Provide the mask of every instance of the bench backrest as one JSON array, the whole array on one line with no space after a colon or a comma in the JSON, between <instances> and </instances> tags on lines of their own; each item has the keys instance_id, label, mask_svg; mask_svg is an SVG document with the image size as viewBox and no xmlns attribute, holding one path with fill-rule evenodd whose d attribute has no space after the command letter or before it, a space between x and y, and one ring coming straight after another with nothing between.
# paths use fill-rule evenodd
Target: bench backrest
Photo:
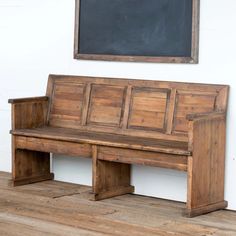
<instances>
[{"instance_id":1,"label":"bench backrest","mask_svg":"<svg viewBox=\"0 0 236 236\"><path fill-rule=\"evenodd\" d=\"M226 85L220 85L189 83L137 80L75 76L50 75L48 82L47 93L50 103L48 115L48 125L56 127L61 127L93 131L114 133L146 137L160 138L174 140L187 140L188 123L186 119L187 114L221 111L226 112L228 92L229 87Z\"/></svg>"}]
</instances>

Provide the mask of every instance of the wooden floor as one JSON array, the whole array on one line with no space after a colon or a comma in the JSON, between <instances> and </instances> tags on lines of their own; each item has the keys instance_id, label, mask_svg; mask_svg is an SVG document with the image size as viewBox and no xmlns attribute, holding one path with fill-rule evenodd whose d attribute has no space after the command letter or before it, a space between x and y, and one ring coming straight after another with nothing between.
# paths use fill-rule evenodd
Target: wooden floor
<instances>
[{"instance_id":1,"label":"wooden floor","mask_svg":"<svg viewBox=\"0 0 236 236\"><path fill-rule=\"evenodd\" d=\"M82 235L90 236L111 235L163 236L236 236L236 212L224 211L220 211L199 217L190 219L180 216L185 205L181 203L134 195L127 195L97 202L89 201L89 197L90 187L54 181L48 181L14 188L7 185L11 174L0 172L0 236L46 236L50 235L59 236L63 235L67 236Z\"/></svg>"}]
</instances>

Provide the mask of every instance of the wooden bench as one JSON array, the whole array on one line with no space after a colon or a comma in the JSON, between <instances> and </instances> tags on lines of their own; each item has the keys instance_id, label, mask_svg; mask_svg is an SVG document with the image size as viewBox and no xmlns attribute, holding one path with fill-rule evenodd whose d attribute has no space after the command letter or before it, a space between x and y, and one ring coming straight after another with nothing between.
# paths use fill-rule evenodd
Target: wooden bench
<instances>
[{"instance_id":1,"label":"wooden bench","mask_svg":"<svg viewBox=\"0 0 236 236\"><path fill-rule=\"evenodd\" d=\"M130 185L130 174L131 164L137 164L167 168L188 172L187 201L186 213L190 217L227 207L227 203L224 199L225 131L226 120L227 100L229 87L225 85L217 85L169 82L74 76L49 75L46 96L8 100L12 105L12 181L15 186L46 180L53 179L53 175L50 171L50 152L72 156L92 158L93 166L93 198L97 200L134 192L134 187Z\"/></svg>"}]
</instances>

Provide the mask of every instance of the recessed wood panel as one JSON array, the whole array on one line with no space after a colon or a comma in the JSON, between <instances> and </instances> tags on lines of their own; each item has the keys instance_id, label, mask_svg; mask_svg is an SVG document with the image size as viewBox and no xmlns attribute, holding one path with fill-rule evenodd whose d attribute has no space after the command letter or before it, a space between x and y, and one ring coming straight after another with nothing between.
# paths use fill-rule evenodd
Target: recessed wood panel
<instances>
[{"instance_id":1,"label":"recessed wood panel","mask_svg":"<svg viewBox=\"0 0 236 236\"><path fill-rule=\"evenodd\" d=\"M228 86L222 85L203 84L193 83L186 83L162 81L155 81L128 79L108 78L90 77L80 76L50 75L47 91L47 95L50 102L55 95L53 91L54 85L64 84L71 85L71 87L59 87L58 90L71 91L72 87L76 90L75 85L84 84L86 88L84 92L84 101L82 105L82 118L80 123L70 120L72 114L60 114L61 119L49 120L53 126L70 127L91 131L111 133L109 132L138 137L164 138L170 140L178 140L187 141L187 133L182 131L179 123L183 124L185 130L186 128L186 120L180 118L175 120L178 111L189 109L188 114L194 112L189 108L181 107L181 96L179 104L177 102L179 94L187 96L192 94L203 95L216 96L215 105L215 110L220 111L226 111L227 107L227 102ZM165 103L158 103L158 106L151 106L159 98L164 98L167 96L166 112L165 116L161 111L165 108ZM133 96L136 92L139 96L135 97L134 106L134 114L132 108ZM200 106L200 111L207 111L212 109ZM149 126L154 123L154 128ZM73 99L73 93L69 94ZM57 94L57 98L60 98L60 94ZM125 106L121 104L125 100ZM140 117L144 115L144 120ZM196 105L194 110L197 112ZM201 99L197 101L204 102ZM122 96L123 90L125 95ZM122 97L124 99L116 99Z\"/></svg>"},{"instance_id":2,"label":"recessed wood panel","mask_svg":"<svg viewBox=\"0 0 236 236\"><path fill-rule=\"evenodd\" d=\"M73 128L79 125L80 125L81 121L83 101L84 97L84 86L83 84L63 83L55 83L53 90L52 98L51 102L50 117L49 121L50 125L60 127L64 127Z\"/></svg>"},{"instance_id":3,"label":"recessed wood panel","mask_svg":"<svg viewBox=\"0 0 236 236\"><path fill-rule=\"evenodd\" d=\"M130 128L158 130L164 130L166 123L166 115L167 105L169 97L169 90L165 89L140 88L135 88L132 90L131 101L131 105L129 117L128 126Z\"/></svg>"},{"instance_id":4,"label":"recessed wood panel","mask_svg":"<svg viewBox=\"0 0 236 236\"><path fill-rule=\"evenodd\" d=\"M101 125L110 126L119 126L120 124L123 112L124 100L125 99L126 87L115 86L105 85L97 85L93 84L91 88L90 102L89 106L87 124Z\"/></svg>"},{"instance_id":5,"label":"recessed wood panel","mask_svg":"<svg viewBox=\"0 0 236 236\"><path fill-rule=\"evenodd\" d=\"M188 122L186 119L186 115L190 114L201 113L211 112L215 110L215 104L217 93L204 93L193 91L190 93L191 92L184 93L186 92L177 92L174 119L174 131L181 132L187 132L188 130Z\"/></svg>"}]
</instances>

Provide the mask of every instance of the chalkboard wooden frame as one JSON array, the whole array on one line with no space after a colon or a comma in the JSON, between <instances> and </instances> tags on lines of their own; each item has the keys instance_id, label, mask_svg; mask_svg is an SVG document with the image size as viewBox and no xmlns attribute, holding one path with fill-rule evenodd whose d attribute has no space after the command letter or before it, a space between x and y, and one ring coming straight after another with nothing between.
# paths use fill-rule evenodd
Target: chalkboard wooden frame
<instances>
[{"instance_id":1,"label":"chalkboard wooden frame","mask_svg":"<svg viewBox=\"0 0 236 236\"><path fill-rule=\"evenodd\" d=\"M199 29L200 7L200 0L191 0L193 9L192 10L192 29L191 50L191 56L186 57L166 56L135 56L129 55L131 56L121 55L112 55L90 54L84 54L80 53L79 49L80 47L79 43L79 39L80 11L80 0L75 0L75 18L74 41L74 59L92 60L113 61L118 61L139 62L143 62L166 63L184 63L197 64L199 56Z\"/></svg>"}]
</instances>

